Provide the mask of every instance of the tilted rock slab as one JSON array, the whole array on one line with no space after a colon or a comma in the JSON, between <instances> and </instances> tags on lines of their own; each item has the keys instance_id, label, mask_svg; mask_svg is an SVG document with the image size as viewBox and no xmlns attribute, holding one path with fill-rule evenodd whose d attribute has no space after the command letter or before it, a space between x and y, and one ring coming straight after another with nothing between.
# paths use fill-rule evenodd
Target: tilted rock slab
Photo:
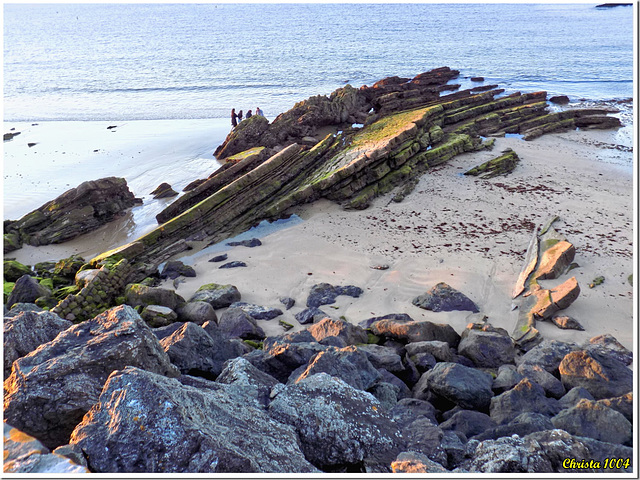
<instances>
[{"instance_id":1,"label":"tilted rock slab","mask_svg":"<svg viewBox=\"0 0 640 480\"><path fill-rule=\"evenodd\" d=\"M50 342L14 362L11 375L5 380L4 418L14 426L37 438L50 448L68 443L69 435L85 414L98 399L104 383L113 370L130 366L136 366L163 375L176 376L180 373L170 362L157 339L150 329L133 309L127 305L114 308L92 319L67 329Z\"/></svg>"},{"instance_id":2,"label":"tilted rock slab","mask_svg":"<svg viewBox=\"0 0 640 480\"><path fill-rule=\"evenodd\" d=\"M87 414L71 435L71 443L81 446L93 471L108 473L252 473L308 473L317 471L303 456L294 429L271 418L258 401L238 386L195 380L195 384L207 388L199 388L183 384L177 380L132 367L113 372L107 381L98 402Z\"/></svg>"}]
</instances>

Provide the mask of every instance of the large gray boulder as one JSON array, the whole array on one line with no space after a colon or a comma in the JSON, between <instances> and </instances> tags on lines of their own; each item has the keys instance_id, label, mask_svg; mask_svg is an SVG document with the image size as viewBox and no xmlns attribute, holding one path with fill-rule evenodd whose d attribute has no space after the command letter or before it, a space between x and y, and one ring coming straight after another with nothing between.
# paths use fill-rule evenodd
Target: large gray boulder
<instances>
[{"instance_id":1,"label":"large gray boulder","mask_svg":"<svg viewBox=\"0 0 640 480\"><path fill-rule=\"evenodd\" d=\"M592 338L582 347L587 351L596 353L605 356L611 357L629 366L633 361L633 352L628 349L618 342L616 338L609 334L604 334Z\"/></svg>"},{"instance_id":2,"label":"large gray boulder","mask_svg":"<svg viewBox=\"0 0 640 480\"><path fill-rule=\"evenodd\" d=\"M497 439L503 437L511 437L515 435L523 437L534 432L553 429L554 427L549 417L544 415L533 412L524 412L508 423L490 428L472 437L472 439L481 441Z\"/></svg>"},{"instance_id":3,"label":"large gray boulder","mask_svg":"<svg viewBox=\"0 0 640 480\"><path fill-rule=\"evenodd\" d=\"M536 412L551 417L557 414L560 410L559 402L555 399L546 397L543 388L529 379L525 378L517 384L514 388L503 393L491 399L490 414L491 418L498 424L502 424L510 422L523 412Z\"/></svg>"},{"instance_id":4,"label":"large gray boulder","mask_svg":"<svg viewBox=\"0 0 640 480\"><path fill-rule=\"evenodd\" d=\"M12 365L15 360L26 355L34 350L41 345L52 340L61 332L72 326L72 322L62 319L58 316L50 312L46 311L40 312L27 311L19 314L13 317L5 317L4 322L4 375L6 379L10 374Z\"/></svg>"},{"instance_id":5,"label":"large gray boulder","mask_svg":"<svg viewBox=\"0 0 640 480\"><path fill-rule=\"evenodd\" d=\"M440 362L432 370L424 373L414 391L418 391L424 377L429 391L440 397L465 409L488 410L493 395L492 388L493 379L491 375L480 370L449 362Z\"/></svg>"},{"instance_id":6,"label":"large gray boulder","mask_svg":"<svg viewBox=\"0 0 640 480\"><path fill-rule=\"evenodd\" d=\"M341 379L353 387L362 390L366 390L381 378L381 374L374 367L368 359L366 354L353 345L348 347L340 348L331 347L324 351L318 353L310 360L308 366L304 366L292 373L289 382L297 383L306 378L322 372Z\"/></svg>"},{"instance_id":7,"label":"large gray boulder","mask_svg":"<svg viewBox=\"0 0 640 480\"><path fill-rule=\"evenodd\" d=\"M633 418L635 410L633 406L633 394L634 393L630 392L626 394L618 397L606 399L598 400L597 403L604 406L608 407L619 412L624 415L626 419L633 423Z\"/></svg>"},{"instance_id":8,"label":"large gray boulder","mask_svg":"<svg viewBox=\"0 0 640 480\"><path fill-rule=\"evenodd\" d=\"M257 320L270 320L274 318L283 314L283 313L280 309L271 307L266 307L254 304L243 302L234 302L228 307L234 309L241 309L244 311L254 319Z\"/></svg>"},{"instance_id":9,"label":"large gray boulder","mask_svg":"<svg viewBox=\"0 0 640 480\"><path fill-rule=\"evenodd\" d=\"M369 457L373 457L389 465L400 450L401 439L397 428L379 402L370 394L355 388L340 379L321 373L303 379L297 383L274 389L274 397L269 407L269 414L277 420L294 427L300 439L305 457L318 468L358 463Z\"/></svg>"},{"instance_id":10,"label":"large gray boulder","mask_svg":"<svg viewBox=\"0 0 640 480\"><path fill-rule=\"evenodd\" d=\"M396 459L392 462L391 467L393 473L444 473L448 473L447 469L440 464L432 460L425 455L424 454L412 451L406 451L399 454Z\"/></svg>"},{"instance_id":11,"label":"large gray boulder","mask_svg":"<svg viewBox=\"0 0 640 480\"><path fill-rule=\"evenodd\" d=\"M98 402L71 435L71 443L81 447L92 470L99 473L156 473L166 475L176 473L299 473L318 472L305 458L300 450L298 439L293 429L270 418L259 402L239 386L200 381L194 383L204 388L186 385L176 380L131 367L112 373L106 383Z\"/></svg>"},{"instance_id":12,"label":"large gray boulder","mask_svg":"<svg viewBox=\"0 0 640 480\"><path fill-rule=\"evenodd\" d=\"M470 472L491 473L546 473L553 472L553 465L541 449L533 448L529 442L522 438L515 436L501 438L494 440L487 440L480 443L476 449L471 459L463 464L463 468Z\"/></svg>"},{"instance_id":13,"label":"large gray boulder","mask_svg":"<svg viewBox=\"0 0 640 480\"><path fill-rule=\"evenodd\" d=\"M460 343L458 346L458 353L465 356L473 361L476 366L484 368L497 368L504 364L510 364L514 362L515 352L513 341L506 331L495 329L484 330L480 329L467 329L462 333Z\"/></svg>"},{"instance_id":14,"label":"large gray boulder","mask_svg":"<svg viewBox=\"0 0 640 480\"><path fill-rule=\"evenodd\" d=\"M438 463L445 467L449 466L448 463L447 455L442 446L444 434L443 430L438 426L434 425L426 418L420 418L402 428L402 435L406 440L405 448L410 451L421 453L427 456L429 459Z\"/></svg>"},{"instance_id":15,"label":"large gray boulder","mask_svg":"<svg viewBox=\"0 0 640 480\"><path fill-rule=\"evenodd\" d=\"M631 445L632 435L632 424L619 412L593 401L582 399L576 406L562 411L550 420L556 428L562 429L576 436L588 437L609 443Z\"/></svg>"},{"instance_id":16,"label":"large gray boulder","mask_svg":"<svg viewBox=\"0 0 640 480\"><path fill-rule=\"evenodd\" d=\"M371 363L376 369L384 369L389 372L398 374L404 371L405 367L402 362L402 358L398 355L394 349L385 346L370 344L372 345L360 345L357 347L359 351L363 352Z\"/></svg>"},{"instance_id":17,"label":"large gray boulder","mask_svg":"<svg viewBox=\"0 0 640 480\"><path fill-rule=\"evenodd\" d=\"M565 356L560 364L559 369L562 383L568 389L578 386L582 386L592 394L596 400L623 395L633 390L633 373L625 364L613 357L603 355L594 351L581 350L572 352Z\"/></svg>"},{"instance_id":18,"label":"large gray boulder","mask_svg":"<svg viewBox=\"0 0 640 480\"><path fill-rule=\"evenodd\" d=\"M307 307L318 307L322 305L331 304L335 303L337 296L343 295L357 298L364 292L361 288L353 286L334 286L327 283L322 283L312 286L306 304Z\"/></svg>"},{"instance_id":19,"label":"large gray boulder","mask_svg":"<svg viewBox=\"0 0 640 480\"><path fill-rule=\"evenodd\" d=\"M408 355L413 358L421 354L431 354L437 361L444 362L454 362L454 356L448 343L443 341L433 340L431 341L425 341L408 343L405 347Z\"/></svg>"},{"instance_id":20,"label":"large gray boulder","mask_svg":"<svg viewBox=\"0 0 640 480\"><path fill-rule=\"evenodd\" d=\"M497 375L493 382L492 388L495 393L499 394L511 389L521 381L525 377L519 373L514 365L507 365L499 366Z\"/></svg>"},{"instance_id":21,"label":"large gray boulder","mask_svg":"<svg viewBox=\"0 0 640 480\"><path fill-rule=\"evenodd\" d=\"M216 382L226 384L242 385L255 391L255 396L264 406L268 405L270 393L273 387L279 383L275 378L259 370L245 359L240 357L226 361L224 367L220 375L217 377Z\"/></svg>"},{"instance_id":22,"label":"large gray boulder","mask_svg":"<svg viewBox=\"0 0 640 480\"><path fill-rule=\"evenodd\" d=\"M191 322L187 322L180 328L160 341L161 346L168 355L172 363L179 368L181 373L215 379L222 371L224 363L230 359L242 356L246 351L241 341L229 339L222 335L209 335L205 329Z\"/></svg>"},{"instance_id":23,"label":"large gray boulder","mask_svg":"<svg viewBox=\"0 0 640 480\"><path fill-rule=\"evenodd\" d=\"M241 295L236 286L230 285L224 285L213 283L202 285L189 300L189 302L202 301L209 303L214 309L226 308L235 302L239 302L241 298Z\"/></svg>"},{"instance_id":24,"label":"large gray boulder","mask_svg":"<svg viewBox=\"0 0 640 480\"><path fill-rule=\"evenodd\" d=\"M152 331L131 307L124 305L109 310L98 316L67 329L50 342L14 362L11 375L5 382L5 403L4 418L14 426L37 438L50 448L68 443L69 435L85 414L98 399L105 381L112 371L129 366L134 366L162 375L177 376L179 372L172 364Z\"/></svg>"}]
</instances>

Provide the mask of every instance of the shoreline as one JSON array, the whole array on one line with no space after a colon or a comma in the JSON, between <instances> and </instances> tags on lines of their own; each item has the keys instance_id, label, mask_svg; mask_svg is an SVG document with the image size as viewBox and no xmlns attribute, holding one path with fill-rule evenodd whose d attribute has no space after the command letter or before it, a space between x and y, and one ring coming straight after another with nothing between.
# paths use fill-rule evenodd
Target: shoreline
<instances>
[{"instance_id":1,"label":"shoreline","mask_svg":"<svg viewBox=\"0 0 640 480\"><path fill-rule=\"evenodd\" d=\"M510 292L520 270L533 224L540 224L550 215L560 215L556 228L576 247L576 261L581 267L572 271L583 290L577 301L562 313L575 317L586 331L561 330L549 323L537 322L542 337L581 343L600 333L611 333L627 348L633 347L633 289L626 279L633 271L632 257L633 187L631 153L602 146L615 144L616 131L574 131L547 135L528 143L517 138L497 138L494 150L462 154L423 175L414 191L401 204L390 201L395 191L379 197L364 211L347 211L326 199L291 210L305 221L260 237L264 244L258 248L226 247L222 241L217 250L229 253L229 260L246 261L247 268L221 270L203 254L192 263L198 275L178 284L176 292L188 300L199 286L211 282L237 285L244 301L283 309L284 314L273 321L257 321L267 335L278 335L285 331L278 323L279 318L303 330L292 315L302 310L310 287L317 283L360 286L365 292L359 299L339 296L334 308L326 306L324 312L333 317L345 316L351 323L390 313L407 313L415 319L451 324L457 332L465 328L469 312L432 313L411 305L411 299L443 280L475 301L492 325L512 331L515 320L511 311ZM127 227L131 213L121 220L64 244L39 247L25 247L8 255L26 264L88 252L94 255L132 239ZM509 146L519 154L522 163L508 176L485 180L460 175L463 171L486 160ZM278 300L282 295L296 299L296 306L285 312ZM587 286L598 274L606 277L605 283L591 290ZM390 268L383 271L371 269L374 264L388 264ZM161 286L173 288L172 282L166 281ZM606 328L602 328L602 318L608 318Z\"/></svg>"}]
</instances>

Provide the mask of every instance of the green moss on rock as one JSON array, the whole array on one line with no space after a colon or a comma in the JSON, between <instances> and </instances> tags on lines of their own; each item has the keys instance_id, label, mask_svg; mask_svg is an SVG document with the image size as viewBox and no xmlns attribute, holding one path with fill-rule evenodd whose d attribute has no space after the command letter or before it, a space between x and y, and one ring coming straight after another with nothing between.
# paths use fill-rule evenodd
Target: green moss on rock
<instances>
[{"instance_id":1,"label":"green moss on rock","mask_svg":"<svg viewBox=\"0 0 640 480\"><path fill-rule=\"evenodd\" d=\"M3 263L4 279L5 281L14 282L24 275L28 275L32 274L31 268L15 260L5 260Z\"/></svg>"}]
</instances>

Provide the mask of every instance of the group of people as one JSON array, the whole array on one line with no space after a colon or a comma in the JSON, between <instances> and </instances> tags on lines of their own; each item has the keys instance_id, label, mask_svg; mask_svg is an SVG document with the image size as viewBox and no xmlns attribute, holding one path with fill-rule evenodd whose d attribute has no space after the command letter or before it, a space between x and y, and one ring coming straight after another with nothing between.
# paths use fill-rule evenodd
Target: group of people
<instances>
[{"instance_id":1,"label":"group of people","mask_svg":"<svg viewBox=\"0 0 640 480\"><path fill-rule=\"evenodd\" d=\"M234 107L231 111L231 123L234 128L243 120L243 112L241 109L237 114ZM260 116L264 116L263 112L258 106L256 109L255 115ZM252 110L248 110L245 118L249 118L253 115Z\"/></svg>"}]
</instances>

